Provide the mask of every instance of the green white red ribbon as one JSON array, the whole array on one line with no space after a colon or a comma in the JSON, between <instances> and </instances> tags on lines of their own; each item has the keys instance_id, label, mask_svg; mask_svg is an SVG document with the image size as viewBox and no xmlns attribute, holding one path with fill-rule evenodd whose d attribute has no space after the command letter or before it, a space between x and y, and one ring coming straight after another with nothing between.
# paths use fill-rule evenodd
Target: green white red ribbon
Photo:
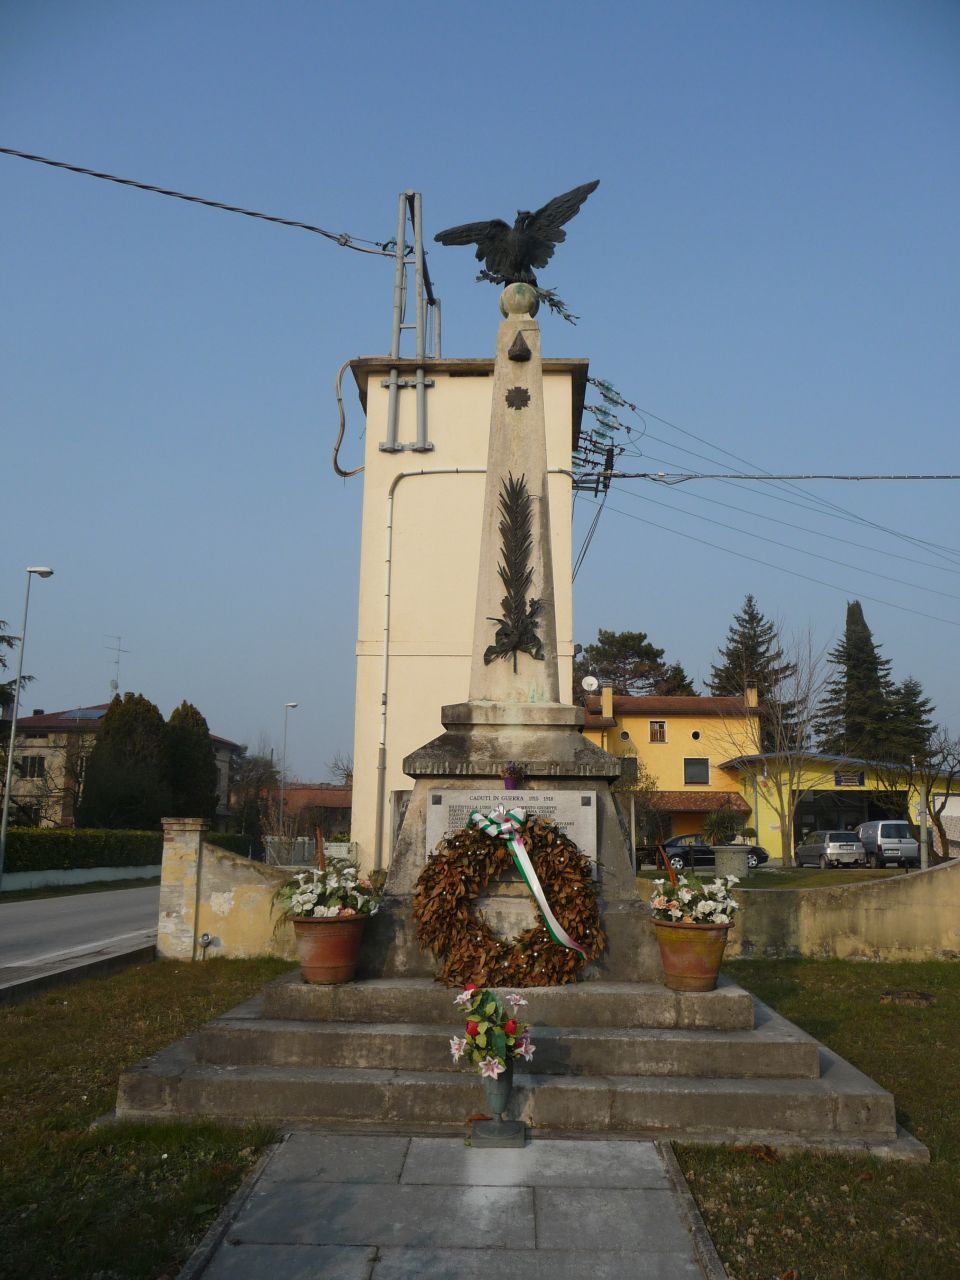
<instances>
[{"instance_id":1,"label":"green white red ribbon","mask_svg":"<svg viewBox=\"0 0 960 1280\"><path fill-rule=\"evenodd\" d=\"M586 958L586 950L570 936L556 918L551 908L533 864L520 835L526 818L525 810L521 808L505 811L501 805L487 816L480 811L472 811L467 825L475 827L489 835L507 841L517 869L535 898L551 937L559 944L576 951Z\"/></svg>"}]
</instances>

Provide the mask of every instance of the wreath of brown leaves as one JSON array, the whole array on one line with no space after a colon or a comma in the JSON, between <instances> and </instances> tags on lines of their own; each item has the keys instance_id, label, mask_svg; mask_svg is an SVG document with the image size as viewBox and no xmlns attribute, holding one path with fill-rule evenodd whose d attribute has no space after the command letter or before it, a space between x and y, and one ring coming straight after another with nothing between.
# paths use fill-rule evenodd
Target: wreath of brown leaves
<instances>
[{"instance_id":1,"label":"wreath of brown leaves","mask_svg":"<svg viewBox=\"0 0 960 1280\"><path fill-rule=\"evenodd\" d=\"M418 878L413 906L420 948L440 959L439 980L452 987L475 983L480 986L543 987L573 983L587 962L600 956L606 945L590 860L546 818L532 815L525 823L521 835L556 919L585 948L586 956L553 941L543 921L508 940L497 939L482 914L471 910L475 898L513 862L508 842L470 827L445 838Z\"/></svg>"}]
</instances>

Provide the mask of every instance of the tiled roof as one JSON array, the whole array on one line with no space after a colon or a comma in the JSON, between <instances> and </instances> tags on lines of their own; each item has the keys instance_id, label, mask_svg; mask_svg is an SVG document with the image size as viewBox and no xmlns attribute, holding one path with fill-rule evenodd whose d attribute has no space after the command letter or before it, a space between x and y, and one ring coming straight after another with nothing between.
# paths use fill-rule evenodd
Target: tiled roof
<instances>
[{"instance_id":1,"label":"tiled roof","mask_svg":"<svg viewBox=\"0 0 960 1280\"><path fill-rule=\"evenodd\" d=\"M723 696L691 696L683 695L669 696L647 695L641 696L613 695L613 716L658 714L663 715L703 715L742 714L746 711L755 709L746 707L742 698ZM601 697L592 694L586 698L587 711L599 716L601 709Z\"/></svg>"},{"instance_id":2,"label":"tiled roof","mask_svg":"<svg viewBox=\"0 0 960 1280\"><path fill-rule=\"evenodd\" d=\"M31 716L18 716L17 723L18 732L36 730L67 732L96 732L105 713L110 705L106 703Z\"/></svg>"},{"instance_id":3,"label":"tiled roof","mask_svg":"<svg viewBox=\"0 0 960 1280\"><path fill-rule=\"evenodd\" d=\"M730 808L737 813L747 814L751 812L750 807L737 792L696 791L656 791L651 798L651 803L654 808L667 812L708 813Z\"/></svg>"},{"instance_id":4,"label":"tiled roof","mask_svg":"<svg viewBox=\"0 0 960 1280\"><path fill-rule=\"evenodd\" d=\"M110 703L106 703L29 716L17 716L17 733L48 732L95 734L100 728L104 715L109 708ZM233 750L239 750L239 744L211 733L213 744Z\"/></svg>"},{"instance_id":5,"label":"tiled roof","mask_svg":"<svg viewBox=\"0 0 960 1280\"><path fill-rule=\"evenodd\" d=\"M352 805L352 787L329 784L305 784L291 783L285 788L286 806L291 810L299 811L310 806L349 809Z\"/></svg>"}]
</instances>

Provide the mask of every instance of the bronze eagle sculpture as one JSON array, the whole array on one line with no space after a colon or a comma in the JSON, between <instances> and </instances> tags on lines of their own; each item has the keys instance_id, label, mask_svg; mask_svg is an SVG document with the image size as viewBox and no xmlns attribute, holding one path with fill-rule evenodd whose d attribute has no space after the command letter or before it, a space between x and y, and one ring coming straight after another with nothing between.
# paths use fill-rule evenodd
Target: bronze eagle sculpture
<instances>
[{"instance_id":1,"label":"bronze eagle sculpture","mask_svg":"<svg viewBox=\"0 0 960 1280\"><path fill-rule=\"evenodd\" d=\"M562 226L575 216L587 198L599 185L598 179L556 197L535 212L520 210L512 227L501 219L463 224L440 232L435 237L436 242L446 245L477 244L476 258L486 265L478 278L500 285L523 282L537 287L537 279L533 268L543 268L554 255L555 246L567 238Z\"/></svg>"}]
</instances>

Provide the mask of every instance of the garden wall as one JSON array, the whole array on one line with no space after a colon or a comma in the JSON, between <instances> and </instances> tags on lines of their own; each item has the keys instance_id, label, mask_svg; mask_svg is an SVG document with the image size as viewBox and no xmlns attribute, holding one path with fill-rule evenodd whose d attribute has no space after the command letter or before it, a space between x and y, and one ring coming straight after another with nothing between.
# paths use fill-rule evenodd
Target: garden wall
<instances>
[{"instance_id":1,"label":"garden wall","mask_svg":"<svg viewBox=\"0 0 960 1280\"><path fill-rule=\"evenodd\" d=\"M284 920L276 927L278 917L271 904L276 888L290 878L290 869L267 866L203 841L203 822L198 819L163 819L163 845L157 951L160 958L187 960L219 956L242 958L267 955L296 958L292 927ZM199 941L206 932L211 940L205 949Z\"/></svg>"},{"instance_id":2,"label":"garden wall","mask_svg":"<svg viewBox=\"0 0 960 1280\"><path fill-rule=\"evenodd\" d=\"M885 960L960 959L960 861L952 861L925 871L871 881L808 889L740 889L736 896L742 907L729 938L726 954L731 958L804 956L814 958Z\"/></svg>"}]
</instances>

